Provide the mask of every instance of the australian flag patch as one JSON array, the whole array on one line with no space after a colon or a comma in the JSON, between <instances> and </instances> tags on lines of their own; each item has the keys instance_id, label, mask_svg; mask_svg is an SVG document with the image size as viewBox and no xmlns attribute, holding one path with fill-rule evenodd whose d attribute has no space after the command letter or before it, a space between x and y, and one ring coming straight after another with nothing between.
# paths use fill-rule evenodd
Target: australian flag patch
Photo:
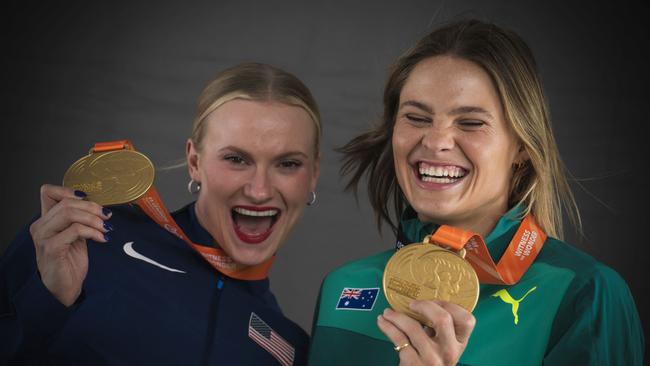
<instances>
[{"instance_id":1,"label":"australian flag patch","mask_svg":"<svg viewBox=\"0 0 650 366\"><path fill-rule=\"evenodd\" d=\"M369 311L373 308L379 292L379 288L346 288L343 289L336 307L337 310L354 310Z\"/></svg>"}]
</instances>

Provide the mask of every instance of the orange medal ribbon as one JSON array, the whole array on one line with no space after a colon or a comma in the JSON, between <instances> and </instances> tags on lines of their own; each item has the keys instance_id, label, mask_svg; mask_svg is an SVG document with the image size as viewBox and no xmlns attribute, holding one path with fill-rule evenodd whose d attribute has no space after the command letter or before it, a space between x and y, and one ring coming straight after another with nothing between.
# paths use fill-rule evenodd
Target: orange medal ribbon
<instances>
[{"instance_id":1,"label":"orange medal ribbon","mask_svg":"<svg viewBox=\"0 0 650 366\"><path fill-rule=\"evenodd\" d=\"M496 265L490 255L484 240L479 234L454 227L443 225L431 236L430 241L438 245L449 247L457 251L466 248L466 258L475 270L481 283L489 284L512 285L517 283L533 262L541 250L547 237L543 230L537 224L531 215L526 215L502 257Z\"/></svg>"},{"instance_id":2,"label":"orange medal ribbon","mask_svg":"<svg viewBox=\"0 0 650 366\"><path fill-rule=\"evenodd\" d=\"M230 277L242 280L260 280L266 278L274 259L274 256L259 264L254 266L248 266L237 263L222 250L218 248L199 245L192 242L185 234L172 217L162 201L153 184L150 189L140 198L136 200L136 204L153 220L160 226L172 234L184 241L197 252L214 268L218 271L227 275ZM119 150L123 149L134 150L134 148L130 141L126 140L117 140L119 141L101 142L95 144L91 152L101 152Z\"/></svg>"}]
</instances>

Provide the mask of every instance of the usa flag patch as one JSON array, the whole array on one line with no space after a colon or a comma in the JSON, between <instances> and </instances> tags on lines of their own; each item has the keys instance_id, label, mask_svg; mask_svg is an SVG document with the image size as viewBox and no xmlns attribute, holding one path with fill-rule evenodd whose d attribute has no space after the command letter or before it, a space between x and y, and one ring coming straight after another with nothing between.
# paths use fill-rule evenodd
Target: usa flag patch
<instances>
[{"instance_id":1,"label":"usa flag patch","mask_svg":"<svg viewBox=\"0 0 650 366\"><path fill-rule=\"evenodd\" d=\"M251 312L249 323L248 334L251 339L276 358L281 365L286 366L292 365L295 357L295 348L285 340L277 333L255 313Z\"/></svg>"},{"instance_id":2,"label":"usa flag patch","mask_svg":"<svg viewBox=\"0 0 650 366\"><path fill-rule=\"evenodd\" d=\"M379 292L379 288L346 288L343 289L336 307L337 310L354 310L369 311L373 308Z\"/></svg>"}]
</instances>

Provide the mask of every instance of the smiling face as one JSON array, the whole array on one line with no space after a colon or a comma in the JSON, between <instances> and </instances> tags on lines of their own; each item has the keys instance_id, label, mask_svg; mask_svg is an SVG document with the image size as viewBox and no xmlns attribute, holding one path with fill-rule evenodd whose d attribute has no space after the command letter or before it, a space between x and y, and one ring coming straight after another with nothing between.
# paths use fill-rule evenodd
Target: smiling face
<instances>
[{"instance_id":1,"label":"smiling face","mask_svg":"<svg viewBox=\"0 0 650 366\"><path fill-rule=\"evenodd\" d=\"M466 60L449 56L437 56L420 61L411 72L401 91L392 140L396 173L399 185L408 201L422 221L455 226L487 235L507 209L508 198L513 162L523 159L525 153L521 152L516 138L505 118L499 96L489 75L478 65Z\"/></svg>"},{"instance_id":2,"label":"smiling face","mask_svg":"<svg viewBox=\"0 0 650 366\"><path fill-rule=\"evenodd\" d=\"M302 108L276 102L263 102L235 99L220 106L204 120L206 130L199 149L190 140L187 144L188 165L192 179L201 184L196 206L196 212L201 225L210 233L221 248L238 263L249 265L259 264L273 255L285 240L300 217L309 199L309 192L315 190L319 172L319 158L315 149L316 127L308 113Z\"/></svg>"}]
</instances>

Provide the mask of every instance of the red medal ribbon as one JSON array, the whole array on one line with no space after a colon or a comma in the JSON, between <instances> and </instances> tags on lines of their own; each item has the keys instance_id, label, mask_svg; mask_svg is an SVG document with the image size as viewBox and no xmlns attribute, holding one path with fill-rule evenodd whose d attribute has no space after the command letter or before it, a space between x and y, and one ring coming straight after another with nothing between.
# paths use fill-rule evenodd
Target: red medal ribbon
<instances>
[{"instance_id":1,"label":"red medal ribbon","mask_svg":"<svg viewBox=\"0 0 650 366\"><path fill-rule=\"evenodd\" d=\"M259 264L252 266L248 266L237 263L222 250L218 248L199 245L192 242L185 234L172 217L163 202L153 184L150 189L140 198L135 203L154 221L160 226L172 234L184 241L198 253L214 268L218 271L227 275L230 277L242 280L260 280L266 278L273 262L274 256ZM130 141L126 140L117 140L119 141L101 142L95 144L91 152L101 152L125 149L134 150L134 148Z\"/></svg>"},{"instance_id":2,"label":"red medal ribbon","mask_svg":"<svg viewBox=\"0 0 650 366\"><path fill-rule=\"evenodd\" d=\"M466 258L475 270L481 283L489 284L512 285L518 282L532 264L544 245L547 236L531 215L526 215L502 257L496 265L491 257L484 240L479 234L454 227L443 225L432 235L430 241L438 245L449 247L455 250L466 249Z\"/></svg>"}]
</instances>

